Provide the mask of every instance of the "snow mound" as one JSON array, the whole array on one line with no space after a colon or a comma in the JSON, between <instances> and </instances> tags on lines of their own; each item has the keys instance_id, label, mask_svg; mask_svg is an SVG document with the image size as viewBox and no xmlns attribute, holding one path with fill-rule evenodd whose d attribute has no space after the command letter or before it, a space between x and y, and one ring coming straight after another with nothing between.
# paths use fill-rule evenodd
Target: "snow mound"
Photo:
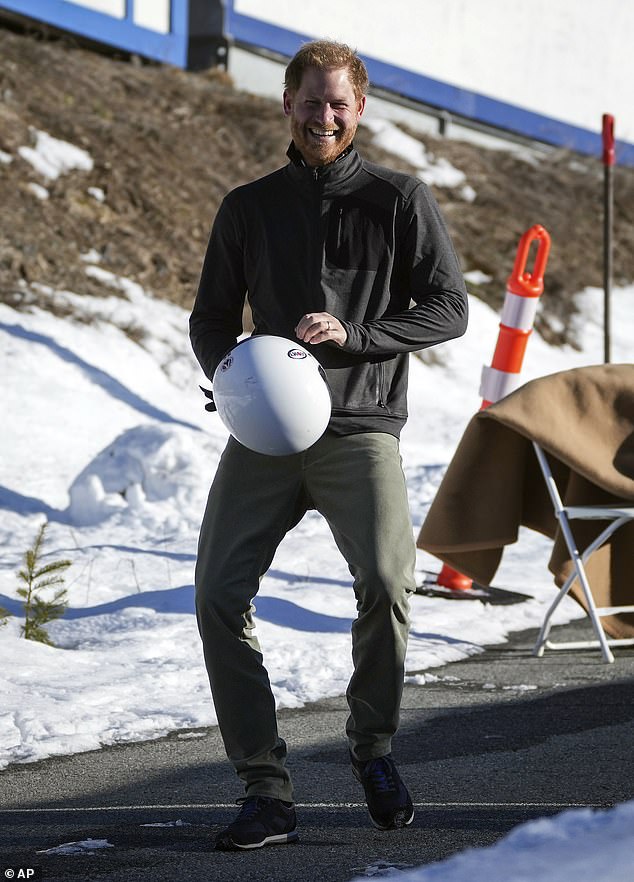
<instances>
[{"instance_id":1,"label":"snow mound","mask_svg":"<svg viewBox=\"0 0 634 882\"><path fill-rule=\"evenodd\" d=\"M542 879L552 882L595 882L630 882L632 875L631 855L634 844L634 802L627 802L609 810L577 809L565 811L552 818L543 818L520 825L499 842L487 848L467 849L446 860L397 875L402 882L502 882L525 882Z\"/></svg>"},{"instance_id":2,"label":"snow mound","mask_svg":"<svg viewBox=\"0 0 634 882\"><path fill-rule=\"evenodd\" d=\"M68 518L75 526L90 526L101 522L116 512L151 513L156 504L163 503L177 511L184 512L191 506L192 498L197 501L202 493L206 493L223 445L223 441L186 427L171 425L148 424L137 426L125 431L99 453L78 475L69 488Z\"/></svg>"}]
</instances>

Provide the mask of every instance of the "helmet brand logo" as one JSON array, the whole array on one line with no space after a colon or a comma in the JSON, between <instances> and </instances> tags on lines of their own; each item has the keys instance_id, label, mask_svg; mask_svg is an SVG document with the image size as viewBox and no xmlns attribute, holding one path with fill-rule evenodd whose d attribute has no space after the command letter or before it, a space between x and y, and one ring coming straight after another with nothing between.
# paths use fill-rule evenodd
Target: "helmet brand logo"
<instances>
[{"instance_id":1,"label":"helmet brand logo","mask_svg":"<svg viewBox=\"0 0 634 882\"><path fill-rule=\"evenodd\" d=\"M294 359L303 359L307 357L307 353L300 349L292 349L287 352L289 358Z\"/></svg>"},{"instance_id":2,"label":"helmet brand logo","mask_svg":"<svg viewBox=\"0 0 634 882\"><path fill-rule=\"evenodd\" d=\"M229 355L223 361L220 366L220 371L224 371L228 370L231 366L233 362L233 356Z\"/></svg>"}]
</instances>

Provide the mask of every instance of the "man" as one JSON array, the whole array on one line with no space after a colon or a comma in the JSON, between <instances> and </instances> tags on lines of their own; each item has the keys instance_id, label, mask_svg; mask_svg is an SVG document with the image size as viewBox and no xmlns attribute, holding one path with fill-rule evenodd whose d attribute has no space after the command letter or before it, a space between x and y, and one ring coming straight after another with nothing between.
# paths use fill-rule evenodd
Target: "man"
<instances>
[{"instance_id":1,"label":"man","mask_svg":"<svg viewBox=\"0 0 634 882\"><path fill-rule=\"evenodd\" d=\"M422 181L363 161L352 142L365 106L368 77L361 59L347 46L327 40L305 44L287 66L283 104L292 136L287 166L227 194L214 222L190 324L193 348L208 378L242 331L242 308L248 293L256 334L277 334L309 346L326 371L334 405L326 434L304 453L275 457L252 453L231 437L220 461L201 528L196 574L197 615L219 726L228 755L247 793L238 817L216 838L217 849L245 849L297 839L291 779L285 764L287 746L278 734L274 701L254 629L251 602L282 538L312 506L324 516L353 576L358 615L352 629L353 674L347 692L350 714L346 725L352 771L364 787L371 821L382 830L405 826L413 820L412 801L391 757L391 740L398 726L408 628L408 596L414 589L415 546L397 440L406 417L407 354L461 335L466 327L467 297L459 265L435 201Z\"/></svg>"}]
</instances>

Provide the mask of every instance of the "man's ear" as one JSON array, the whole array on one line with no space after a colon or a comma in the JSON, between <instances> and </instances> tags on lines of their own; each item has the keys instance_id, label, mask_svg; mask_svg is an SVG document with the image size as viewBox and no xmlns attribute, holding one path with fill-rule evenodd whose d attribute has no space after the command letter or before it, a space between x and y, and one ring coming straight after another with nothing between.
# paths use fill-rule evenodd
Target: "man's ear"
<instances>
[{"instance_id":1,"label":"man's ear","mask_svg":"<svg viewBox=\"0 0 634 882\"><path fill-rule=\"evenodd\" d=\"M357 111L358 117L361 117L364 111L366 103L366 97L364 94L359 101L357 103Z\"/></svg>"},{"instance_id":2,"label":"man's ear","mask_svg":"<svg viewBox=\"0 0 634 882\"><path fill-rule=\"evenodd\" d=\"M293 106L293 101L291 95L286 89L283 94L283 109L285 116L290 116L292 112Z\"/></svg>"}]
</instances>

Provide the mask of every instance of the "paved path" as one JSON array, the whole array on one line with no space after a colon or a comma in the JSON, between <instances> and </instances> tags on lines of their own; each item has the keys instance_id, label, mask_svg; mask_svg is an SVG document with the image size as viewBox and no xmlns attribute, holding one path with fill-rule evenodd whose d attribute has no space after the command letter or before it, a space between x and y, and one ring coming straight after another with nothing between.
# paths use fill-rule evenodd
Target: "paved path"
<instances>
[{"instance_id":1,"label":"paved path","mask_svg":"<svg viewBox=\"0 0 634 882\"><path fill-rule=\"evenodd\" d=\"M54 882L150 882L252 880L339 882L373 874L375 868L417 866L446 857L468 846L487 846L524 821L578 806L603 807L634 798L632 746L634 742L634 648L617 649L615 665L603 665L597 651L557 652L536 660L529 654L536 633L531 630L474 658L435 669L435 682L406 688L402 727L393 751L418 807L413 825L405 830L383 833L370 826L360 789L349 770L343 732L346 715L345 701L338 699L279 714L281 729L290 746L300 826L300 843L241 854L213 853L209 843L221 825L234 815L238 787L226 763L217 730L206 730L26 765L14 765L0 774L0 880L6 867L41 867L41 878ZM85 855L37 854L60 844L88 839L105 840L112 846ZM575 622L562 630L576 635L584 625Z\"/></svg>"}]
</instances>

